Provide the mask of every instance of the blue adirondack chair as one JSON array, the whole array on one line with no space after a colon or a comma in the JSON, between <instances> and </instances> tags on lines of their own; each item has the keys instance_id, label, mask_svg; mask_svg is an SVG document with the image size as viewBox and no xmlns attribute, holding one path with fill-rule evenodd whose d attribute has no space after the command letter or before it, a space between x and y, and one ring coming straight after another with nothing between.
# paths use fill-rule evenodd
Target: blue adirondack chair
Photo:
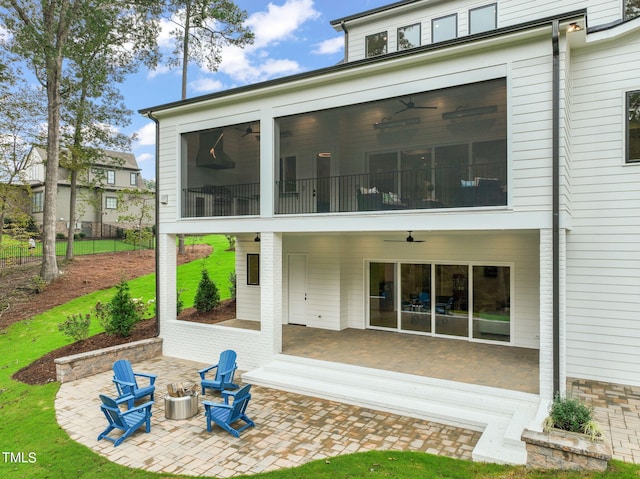
<instances>
[{"instance_id":1,"label":"blue adirondack chair","mask_svg":"<svg viewBox=\"0 0 640 479\"><path fill-rule=\"evenodd\" d=\"M216 390L222 391L226 389L237 389L239 386L233 382L236 369L237 369L236 358L236 353L232 350L225 350L220 355L218 363L198 371L201 378L202 394L204 397L206 388ZM207 379L205 374L214 369L216 370L214 379Z\"/></svg>"},{"instance_id":2,"label":"blue adirondack chair","mask_svg":"<svg viewBox=\"0 0 640 479\"><path fill-rule=\"evenodd\" d=\"M212 423L216 424L234 436L239 437L241 432L249 427L254 427L255 423L245 414L248 404L251 398L250 391L251 385L247 384L237 391L223 391L224 402L220 403L215 403L208 401L203 401L208 432L212 432ZM246 424L236 429L231 425L238 421L242 421ZM232 402L230 404L230 398L232 398Z\"/></svg>"},{"instance_id":3,"label":"blue adirondack chair","mask_svg":"<svg viewBox=\"0 0 640 479\"><path fill-rule=\"evenodd\" d=\"M101 409L109 423L106 429L98 436L98 440L106 439L114 443L114 447L120 444L135 431L144 424L147 433L149 433L151 428L150 419L152 415L151 410L154 401L150 401L140 406L123 411L119 408L116 400L101 394L99 396L102 402ZM123 434L119 437L111 437L107 435L114 429L122 430Z\"/></svg>"},{"instance_id":4,"label":"blue adirondack chair","mask_svg":"<svg viewBox=\"0 0 640 479\"><path fill-rule=\"evenodd\" d=\"M144 373L135 373L132 368L131 363L127 360L123 359L115 362L113 366L114 375L113 380L116 386L118 394L117 402L120 403L126 398L129 409L134 406L134 401L146 396L150 396L150 401L154 400L155 385L154 385L157 375ZM135 376L149 378L149 386L139 387Z\"/></svg>"}]
</instances>

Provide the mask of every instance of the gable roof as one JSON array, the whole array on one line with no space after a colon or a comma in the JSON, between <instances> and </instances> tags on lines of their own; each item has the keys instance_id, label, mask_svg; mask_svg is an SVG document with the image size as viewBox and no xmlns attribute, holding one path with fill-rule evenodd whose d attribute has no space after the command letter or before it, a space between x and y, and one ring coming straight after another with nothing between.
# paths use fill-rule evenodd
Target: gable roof
<instances>
[{"instance_id":1,"label":"gable roof","mask_svg":"<svg viewBox=\"0 0 640 479\"><path fill-rule=\"evenodd\" d=\"M103 150L104 156L93 164L96 166L115 167L122 169L129 169L138 171L140 169L134 154L129 152L122 152L111 150ZM45 148L36 146L32 149L34 149L42 160L44 162L47 158L47 152ZM120 160L123 164L114 165L112 159Z\"/></svg>"}]
</instances>

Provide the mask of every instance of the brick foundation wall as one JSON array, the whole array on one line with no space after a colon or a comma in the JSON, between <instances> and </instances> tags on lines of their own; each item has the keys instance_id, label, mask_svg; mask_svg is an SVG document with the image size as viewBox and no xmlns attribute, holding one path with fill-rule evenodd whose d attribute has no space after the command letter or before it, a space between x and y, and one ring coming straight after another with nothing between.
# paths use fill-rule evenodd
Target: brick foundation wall
<instances>
[{"instance_id":1,"label":"brick foundation wall","mask_svg":"<svg viewBox=\"0 0 640 479\"><path fill-rule=\"evenodd\" d=\"M69 382L110 370L117 359L127 359L133 363L148 359L162 355L162 338L152 338L111 347L87 352L61 358L55 359L57 380L61 383Z\"/></svg>"}]
</instances>

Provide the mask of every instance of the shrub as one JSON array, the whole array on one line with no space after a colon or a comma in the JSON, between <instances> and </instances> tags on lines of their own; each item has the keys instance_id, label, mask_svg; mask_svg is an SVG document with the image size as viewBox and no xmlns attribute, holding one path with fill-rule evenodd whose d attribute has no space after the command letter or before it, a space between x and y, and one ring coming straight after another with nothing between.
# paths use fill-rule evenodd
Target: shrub
<instances>
[{"instance_id":1,"label":"shrub","mask_svg":"<svg viewBox=\"0 0 640 479\"><path fill-rule=\"evenodd\" d=\"M184 308L184 301L181 297L181 293L185 290L184 289L180 289L176 291L176 315L179 316L183 310Z\"/></svg>"},{"instance_id":2,"label":"shrub","mask_svg":"<svg viewBox=\"0 0 640 479\"><path fill-rule=\"evenodd\" d=\"M236 298L237 284L237 280L236 273L237 272L233 271L229 274L229 280L230 284L229 289L231 297L231 298L235 300Z\"/></svg>"},{"instance_id":3,"label":"shrub","mask_svg":"<svg viewBox=\"0 0 640 479\"><path fill-rule=\"evenodd\" d=\"M76 342L87 338L89 334L89 329L91 321L90 313L84 316L81 314L75 314L71 316L68 316L66 321L58 325L58 330Z\"/></svg>"},{"instance_id":4,"label":"shrub","mask_svg":"<svg viewBox=\"0 0 640 479\"><path fill-rule=\"evenodd\" d=\"M602 440L603 434L599 426L593 418L593 410L577 398L556 396L550 408L549 415L544 422L544 431L548 431L554 428L572 432L587 434L591 440Z\"/></svg>"},{"instance_id":5,"label":"shrub","mask_svg":"<svg viewBox=\"0 0 640 479\"><path fill-rule=\"evenodd\" d=\"M129 336L135 324L142 319L147 309L147 305L141 301L131 298L129 291L129 287L126 281L122 280L116 287L116 294L108 304L97 303L95 307L95 313L100 323L104 327L106 333L123 337Z\"/></svg>"},{"instance_id":6,"label":"shrub","mask_svg":"<svg viewBox=\"0 0 640 479\"><path fill-rule=\"evenodd\" d=\"M197 291L194 300L194 307L200 312L210 312L219 304L220 300L219 292L215 283L211 280L207 271L203 268L201 280L198 285Z\"/></svg>"}]
</instances>

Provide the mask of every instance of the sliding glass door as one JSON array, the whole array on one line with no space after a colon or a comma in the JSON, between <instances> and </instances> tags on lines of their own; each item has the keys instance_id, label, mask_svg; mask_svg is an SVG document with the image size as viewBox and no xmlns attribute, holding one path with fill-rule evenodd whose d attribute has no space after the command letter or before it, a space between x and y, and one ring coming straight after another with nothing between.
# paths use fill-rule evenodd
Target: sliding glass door
<instances>
[{"instance_id":1,"label":"sliding glass door","mask_svg":"<svg viewBox=\"0 0 640 479\"><path fill-rule=\"evenodd\" d=\"M369 267L369 323L370 327L482 340L511 342L511 268L507 266L456 264L442 264L383 262L370 262Z\"/></svg>"}]
</instances>

